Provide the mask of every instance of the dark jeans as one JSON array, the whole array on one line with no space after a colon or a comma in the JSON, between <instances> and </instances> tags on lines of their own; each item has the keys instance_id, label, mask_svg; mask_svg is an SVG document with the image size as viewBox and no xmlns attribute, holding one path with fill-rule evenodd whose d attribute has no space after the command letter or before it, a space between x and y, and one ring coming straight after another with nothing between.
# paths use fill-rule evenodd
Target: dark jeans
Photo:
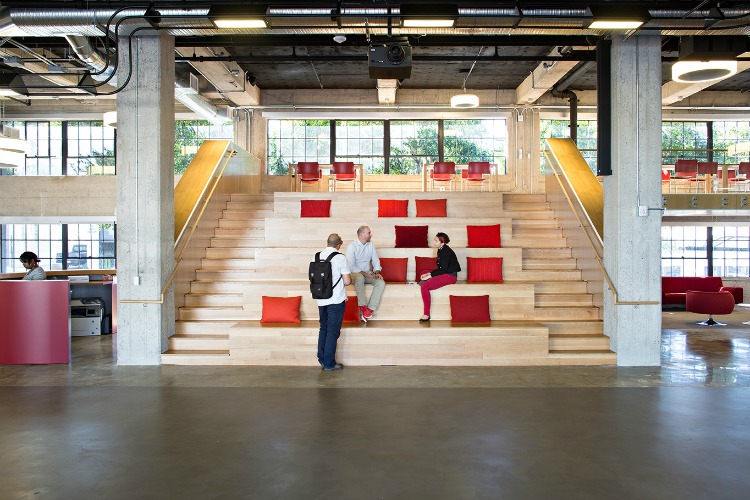
<instances>
[{"instance_id":1,"label":"dark jeans","mask_svg":"<svg viewBox=\"0 0 750 500\"><path fill-rule=\"evenodd\" d=\"M346 301L339 304L333 304L325 306L319 306L320 326L318 344L318 361L326 368L332 368L336 365L335 356L336 348L341 328L346 307Z\"/></svg>"}]
</instances>

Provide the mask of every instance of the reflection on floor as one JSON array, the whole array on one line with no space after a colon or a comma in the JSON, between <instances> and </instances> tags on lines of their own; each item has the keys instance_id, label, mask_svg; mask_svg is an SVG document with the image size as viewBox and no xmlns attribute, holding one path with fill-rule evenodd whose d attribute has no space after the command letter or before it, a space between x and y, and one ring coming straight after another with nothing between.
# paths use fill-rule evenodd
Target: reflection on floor
<instances>
[{"instance_id":1,"label":"reflection on floor","mask_svg":"<svg viewBox=\"0 0 750 500\"><path fill-rule=\"evenodd\" d=\"M72 365L0 366L0 498L104 499L159 498L342 499L548 499L745 499L750 486L746 460L750 453L747 410L750 406L749 335L741 313L719 318L731 325L724 328L697 327L692 323L704 319L688 312L665 313L661 367L617 367L350 367L335 373L313 368L142 366L118 366L112 363L112 337L74 338Z\"/></svg>"},{"instance_id":2,"label":"reflection on floor","mask_svg":"<svg viewBox=\"0 0 750 500\"><path fill-rule=\"evenodd\" d=\"M77 386L98 385L212 387L565 387L637 387L682 385L750 387L750 327L741 323L750 320L750 308L739 308L731 315L716 318L729 324L725 327L707 327L694 324L706 318L696 314L681 311L663 312L661 367L347 367L343 372L327 373L308 367L118 366L112 363L113 336L75 337L73 341L73 361L71 365L25 366L0 366L0 385L64 385Z\"/></svg>"}]
</instances>

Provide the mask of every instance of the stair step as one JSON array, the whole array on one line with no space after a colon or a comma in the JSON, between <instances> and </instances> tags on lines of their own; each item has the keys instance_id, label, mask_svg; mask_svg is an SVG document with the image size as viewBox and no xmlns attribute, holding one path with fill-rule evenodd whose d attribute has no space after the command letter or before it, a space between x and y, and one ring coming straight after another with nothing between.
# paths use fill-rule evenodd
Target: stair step
<instances>
[{"instance_id":1,"label":"stair step","mask_svg":"<svg viewBox=\"0 0 750 500\"><path fill-rule=\"evenodd\" d=\"M232 238L252 238L265 239L265 229L253 227L251 228L229 228L217 227L214 232L214 237L219 238L225 237Z\"/></svg>"},{"instance_id":2,"label":"stair step","mask_svg":"<svg viewBox=\"0 0 750 500\"><path fill-rule=\"evenodd\" d=\"M572 351L576 352L585 351L605 351L609 350L610 339L606 336L580 335L549 335L549 351Z\"/></svg>"},{"instance_id":3,"label":"stair step","mask_svg":"<svg viewBox=\"0 0 750 500\"><path fill-rule=\"evenodd\" d=\"M222 218L230 220L243 220L263 218L272 217L274 213L273 208L269 209L255 209L244 211L246 210L223 210Z\"/></svg>"},{"instance_id":4,"label":"stair step","mask_svg":"<svg viewBox=\"0 0 750 500\"><path fill-rule=\"evenodd\" d=\"M243 220L225 219L221 218L223 219L219 219L219 224L218 228L223 229L236 229L234 230L245 229L264 230L265 226L265 219L251 219Z\"/></svg>"},{"instance_id":5,"label":"stair step","mask_svg":"<svg viewBox=\"0 0 750 500\"><path fill-rule=\"evenodd\" d=\"M189 293L185 295L185 305L189 307L242 307L244 302L244 293L217 293L203 294Z\"/></svg>"},{"instance_id":6,"label":"stair step","mask_svg":"<svg viewBox=\"0 0 750 500\"><path fill-rule=\"evenodd\" d=\"M548 327L550 335L559 336L569 335L578 336L582 335L603 336L604 325L602 321L597 320L595 321L561 321L545 322L545 325Z\"/></svg>"},{"instance_id":7,"label":"stair step","mask_svg":"<svg viewBox=\"0 0 750 500\"><path fill-rule=\"evenodd\" d=\"M225 365L232 364L230 359L229 350L210 350L208 351L168 351L161 354L161 365Z\"/></svg>"},{"instance_id":8,"label":"stair step","mask_svg":"<svg viewBox=\"0 0 750 500\"><path fill-rule=\"evenodd\" d=\"M546 194L537 194L503 193L502 195L504 204L511 203L521 203L542 204L547 202Z\"/></svg>"},{"instance_id":9,"label":"stair step","mask_svg":"<svg viewBox=\"0 0 750 500\"><path fill-rule=\"evenodd\" d=\"M567 306L571 307L586 306L584 305L593 306L593 297L588 294L535 294L535 307L563 307Z\"/></svg>"},{"instance_id":10,"label":"stair step","mask_svg":"<svg viewBox=\"0 0 750 500\"><path fill-rule=\"evenodd\" d=\"M572 250L568 247L560 247L554 248L522 248L522 256L524 261L528 259L539 260L552 260L572 258Z\"/></svg>"},{"instance_id":11,"label":"stair step","mask_svg":"<svg viewBox=\"0 0 750 500\"><path fill-rule=\"evenodd\" d=\"M522 265L524 270L577 270L577 261L571 258L569 259L556 260L548 259L524 259Z\"/></svg>"},{"instance_id":12,"label":"stair step","mask_svg":"<svg viewBox=\"0 0 750 500\"><path fill-rule=\"evenodd\" d=\"M603 350L601 351L550 351L548 357L550 364L562 366L569 366L578 365L583 366L587 365L591 366L596 365L617 365L616 355L613 351Z\"/></svg>"},{"instance_id":13,"label":"stair step","mask_svg":"<svg viewBox=\"0 0 750 500\"><path fill-rule=\"evenodd\" d=\"M551 210L550 204L547 201L534 203L535 202L515 202L511 201L509 202L505 201L503 205L504 210L514 211L539 212L544 211L546 212Z\"/></svg>"},{"instance_id":14,"label":"stair step","mask_svg":"<svg viewBox=\"0 0 750 500\"><path fill-rule=\"evenodd\" d=\"M196 279L200 281L247 281L253 279L256 270L250 269L214 270L198 269L196 272Z\"/></svg>"},{"instance_id":15,"label":"stair step","mask_svg":"<svg viewBox=\"0 0 750 500\"><path fill-rule=\"evenodd\" d=\"M560 237L540 237L518 236L514 235L510 242L503 241L503 246L529 248L557 248L564 247L568 244L566 238Z\"/></svg>"},{"instance_id":16,"label":"stair step","mask_svg":"<svg viewBox=\"0 0 750 500\"><path fill-rule=\"evenodd\" d=\"M581 271L577 269L557 270L538 270L532 269L528 270L524 269L518 276L525 281L538 281L536 280L545 281L581 281ZM510 279L505 281L511 281Z\"/></svg>"},{"instance_id":17,"label":"stair step","mask_svg":"<svg viewBox=\"0 0 750 500\"><path fill-rule=\"evenodd\" d=\"M168 351L188 351L192 352L195 351L227 351L230 347L228 334L222 335L186 334L176 334L168 338L169 346Z\"/></svg>"},{"instance_id":18,"label":"stair step","mask_svg":"<svg viewBox=\"0 0 750 500\"><path fill-rule=\"evenodd\" d=\"M226 335L229 329L236 325L237 321L193 321L177 320L175 323L175 334L192 334L215 335Z\"/></svg>"},{"instance_id":19,"label":"stair step","mask_svg":"<svg viewBox=\"0 0 750 500\"><path fill-rule=\"evenodd\" d=\"M239 268L242 269L253 269L257 263L254 259L234 259L229 262L225 259L207 258L201 259L201 269L206 270L231 270Z\"/></svg>"},{"instance_id":20,"label":"stair step","mask_svg":"<svg viewBox=\"0 0 750 500\"><path fill-rule=\"evenodd\" d=\"M220 237L211 237L211 247L216 248L266 248L267 246L264 238L260 237L256 238L244 237L231 237L224 236Z\"/></svg>"}]
</instances>

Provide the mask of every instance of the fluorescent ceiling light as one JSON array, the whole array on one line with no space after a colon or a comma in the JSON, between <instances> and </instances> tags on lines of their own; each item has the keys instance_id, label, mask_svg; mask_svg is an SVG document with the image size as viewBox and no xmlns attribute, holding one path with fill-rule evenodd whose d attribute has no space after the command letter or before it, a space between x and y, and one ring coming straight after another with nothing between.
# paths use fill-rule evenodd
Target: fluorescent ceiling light
<instances>
[{"instance_id":1,"label":"fluorescent ceiling light","mask_svg":"<svg viewBox=\"0 0 750 500\"><path fill-rule=\"evenodd\" d=\"M718 80L727 78L737 73L737 61L732 60L730 61L679 61L672 66L672 78L674 81L686 83L706 82Z\"/></svg>"},{"instance_id":2,"label":"fluorescent ceiling light","mask_svg":"<svg viewBox=\"0 0 750 500\"><path fill-rule=\"evenodd\" d=\"M472 94L464 93L455 95L451 99L451 107L454 108L464 109L467 108L474 108L479 105L479 101L478 96Z\"/></svg>"},{"instance_id":3,"label":"fluorescent ceiling light","mask_svg":"<svg viewBox=\"0 0 750 500\"><path fill-rule=\"evenodd\" d=\"M236 28L266 28L267 24L264 19L252 18L241 19L237 18L238 19L217 19L213 20L214 24L219 28L229 29Z\"/></svg>"},{"instance_id":4,"label":"fluorescent ceiling light","mask_svg":"<svg viewBox=\"0 0 750 500\"><path fill-rule=\"evenodd\" d=\"M590 29L620 30L636 29L643 25L643 21L627 20L595 20L589 26Z\"/></svg>"},{"instance_id":5,"label":"fluorescent ceiling light","mask_svg":"<svg viewBox=\"0 0 750 500\"><path fill-rule=\"evenodd\" d=\"M404 19L403 24L404 27L419 28L428 27L445 28L449 27L453 27L455 20L453 19Z\"/></svg>"}]
</instances>

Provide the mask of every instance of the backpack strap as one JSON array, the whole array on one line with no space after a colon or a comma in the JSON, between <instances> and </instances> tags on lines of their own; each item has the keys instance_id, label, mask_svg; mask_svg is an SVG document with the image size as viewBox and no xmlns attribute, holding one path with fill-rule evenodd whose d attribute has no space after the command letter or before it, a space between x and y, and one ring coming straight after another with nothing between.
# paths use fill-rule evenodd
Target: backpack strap
<instances>
[{"instance_id":1,"label":"backpack strap","mask_svg":"<svg viewBox=\"0 0 750 500\"><path fill-rule=\"evenodd\" d=\"M331 262L332 258L336 256L337 255L344 255L339 252L333 252L324 260L327 262ZM335 288L341 280L343 276L341 274L340 276L336 283L332 285L332 289L336 289ZM319 251L316 255L316 259L319 259L320 252Z\"/></svg>"}]
</instances>

